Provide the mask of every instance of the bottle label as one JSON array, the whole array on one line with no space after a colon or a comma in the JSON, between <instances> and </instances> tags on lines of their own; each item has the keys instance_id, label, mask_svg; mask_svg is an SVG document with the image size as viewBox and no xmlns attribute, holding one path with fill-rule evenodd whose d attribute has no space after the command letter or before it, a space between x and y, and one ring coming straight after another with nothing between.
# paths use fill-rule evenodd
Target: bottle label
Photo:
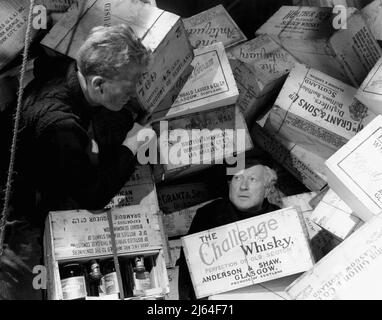
<instances>
[{"instance_id":1,"label":"bottle label","mask_svg":"<svg viewBox=\"0 0 382 320\"><path fill-rule=\"evenodd\" d=\"M79 276L77 277L71 277L66 279L62 279L61 282L63 297L64 300L70 300L84 298L87 296L86 285L85 277L83 276Z\"/></svg>"},{"instance_id":2,"label":"bottle label","mask_svg":"<svg viewBox=\"0 0 382 320\"><path fill-rule=\"evenodd\" d=\"M149 272L145 272L145 278L143 279L137 279L136 274L135 275L135 289L141 291L146 290L151 288L151 283L150 279Z\"/></svg>"},{"instance_id":3,"label":"bottle label","mask_svg":"<svg viewBox=\"0 0 382 320\"><path fill-rule=\"evenodd\" d=\"M107 274L102 278L104 281L105 290L105 294L109 295L110 294L116 294L120 293L118 282L118 280L116 272L112 272L108 274Z\"/></svg>"}]
</instances>

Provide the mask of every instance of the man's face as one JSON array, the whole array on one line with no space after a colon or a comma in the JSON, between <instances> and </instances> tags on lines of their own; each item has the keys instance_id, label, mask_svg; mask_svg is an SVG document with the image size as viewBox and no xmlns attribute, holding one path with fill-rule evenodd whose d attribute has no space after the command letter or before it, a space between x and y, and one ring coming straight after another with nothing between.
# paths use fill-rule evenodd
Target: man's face
<instances>
[{"instance_id":1,"label":"man's face","mask_svg":"<svg viewBox=\"0 0 382 320\"><path fill-rule=\"evenodd\" d=\"M135 65L128 69L128 73L124 74L121 80L109 79L103 79L102 87L96 97L97 102L112 111L120 111L128 102L131 98L136 96L136 86L139 78L144 68Z\"/></svg>"},{"instance_id":2,"label":"man's face","mask_svg":"<svg viewBox=\"0 0 382 320\"><path fill-rule=\"evenodd\" d=\"M256 165L240 171L236 174L233 177L229 187L229 197L230 201L234 204L237 209L241 211L252 212L257 210L261 208L265 195L265 176L264 167L261 165Z\"/></svg>"}]
</instances>

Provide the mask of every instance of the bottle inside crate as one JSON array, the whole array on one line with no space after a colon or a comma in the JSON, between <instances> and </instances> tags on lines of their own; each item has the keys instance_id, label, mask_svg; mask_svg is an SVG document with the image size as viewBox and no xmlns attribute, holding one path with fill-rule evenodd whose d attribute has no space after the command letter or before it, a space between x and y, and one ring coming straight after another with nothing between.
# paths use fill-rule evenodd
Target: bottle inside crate
<instances>
[{"instance_id":1,"label":"bottle inside crate","mask_svg":"<svg viewBox=\"0 0 382 320\"><path fill-rule=\"evenodd\" d=\"M87 283L85 275L85 271L83 265L76 263L66 263L68 264L61 265L59 269L61 281L62 292L64 300L81 300L85 299L88 294Z\"/></svg>"},{"instance_id":2,"label":"bottle inside crate","mask_svg":"<svg viewBox=\"0 0 382 320\"><path fill-rule=\"evenodd\" d=\"M113 258L99 259L92 259L79 262L63 264L59 266L63 296L64 300L96 298L97 297L107 299L113 298L117 299L121 297L121 290L122 288L125 298L144 297L151 295L151 291L160 291L160 287L155 278L155 273L153 269L155 264L155 256L151 255L146 256L140 255L135 256L123 256L118 258L121 273L122 287L120 288Z\"/></svg>"}]
</instances>

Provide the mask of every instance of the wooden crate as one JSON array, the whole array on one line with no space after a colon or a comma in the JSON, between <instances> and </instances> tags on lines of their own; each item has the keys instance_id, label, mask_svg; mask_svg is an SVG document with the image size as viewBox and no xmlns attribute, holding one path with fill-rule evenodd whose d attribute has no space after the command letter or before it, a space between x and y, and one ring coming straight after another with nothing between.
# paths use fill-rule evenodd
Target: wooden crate
<instances>
[{"instance_id":1,"label":"wooden crate","mask_svg":"<svg viewBox=\"0 0 382 320\"><path fill-rule=\"evenodd\" d=\"M191 17L182 20L187 31L190 42L195 48L206 46L219 42L222 42L225 48L228 48L246 40L248 40L222 5L218 5Z\"/></svg>"},{"instance_id":2,"label":"wooden crate","mask_svg":"<svg viewBox=\"0 0 382 320\"><path fill-rule=\"evenodd\" d=\"M27 25L27 19L30 1L26 0L15 0L11 1L1 1L0 6L0 70L2 69L21 52L24 46L24 42ZM31 42L37 34L37 30L31 28Z\"/></svg>"},{"instance_id":3,"label":"wooden crate","mask_svg":"<svg viewBox=\"0 0 382 320\"><path fill-rule=\"evenodd\" d=\"M314 262L308 241L306 228L298 208L291 207L236 222L219 227L182 237L182 244L195 291L196 297L200 298L287 276L307 271L313 266Z\"/></svg>"},{"instance_id":4,"label":"wooden crate","mask_svg":"<svg viewBox=\"0 0 382 320\"><path fill-rule=\"evenodd\" d=\"M309 203L317 194L317 192L311 192L309 193L299 194L282 198L282 207L284 208L293 206L297 206L300 208L308 233L312 253L316 261L318 261L322 258L329 252L335 248L341 241L336 238L326 230L319 226L313 221L312 216L313 209Z\"/></svg>"},{"instance_id":5,"label":"wooden crate","mask_svg":"<svg viewBox=\"0 0 382 320\"><path fill-rule=\"evenodd\" d=\"M219 294L210 296L207 298L210 300L292 300L284 290L300 275L297 275L293 275L274 280L269 281L242 288Z\"/></svg>"},{"instance_id":6,"label":"wooden crate","mask_svg":"<svg viewBox=\"0 0 382 320\"><path fill-rule=\"evenodd\" d=\"M125 183L124 187L120 190L116 196L115 195L109 204L108 204L107 208L116 208L133 205L144 205L155 206L158 212L159 208L157 194L155 183L153 178L151 169L149 165L138 165L129 180Z\"/></svg>"},{"instance_id":7,"label":"wooden crate","mask_svg":"<svg viewBox=\"0 0 382 320\"><path fill-rule=\"evenodd\" d=\"M326 178L323 172L325 159L323 159L317 155L307 150L300 145L283 140L281 141L278 136L265 131L261 126L256 123L252 126L251 135L254 143L271 155L276 162L277 162L309 189L313 191L318 191L325 187L327 183Z\"/></svg>"},{"instance_id":8,"label":"wooden crate","mask_svg":"<svg viewBox=\"0 0 382 320\"><path fill-rule=\"evenodd\" d=\"M242 112L248 125L251 126L253 122L268 106L277 95L287 75L297 61L294 57L285 50L268 35L261 35L249 41L229 49L226 55L229 57L233 73L240 93L237 104Z\"/></svg>"},{"instance_id":9,"label":"wooden crate","mask_svg":"<svg viewBox=\"0 0 382 320\"><path fill-rule=\"evenodd\" d=\"M363 6L369 2L369 0L317 0L293 0L292 3L297 6L302 6L323 7L334 7L338 5L346 7L354 7L358 9L362 9Z\"/></svg>"},{"instance_id":10,"label":"wooden crate","mask_svg":"<svg viewBox=\"0 0 382 320\"><path fill-rule=\"evenodd\" d=\"M166 105L162 104L156 108L152 115L153 120L174 118L174 117L225 106L235 104L238 98L239 94L235 80L222 43L219 42L212 45L200 48L194 50L194 58L191 64L193 68L193 72L189 77L173 103Z\"/></svg>"},{"instance_id":11,"label":"wooden crate","mask_svg":"<svg viewBox=\"0 0 382 320\"><path fill-rule=\"evenodd\" d=\"M164 214L163 219L166 232L168 237L173 237L182 236L187 234L198 209L204 206L214 200L210 200L205 202L185 208L172 212L168 214Z\"/></svg>"},{"instance_id":12,"label":"wooden crate","mask_svg":"<svg viewBox=\"0 0 382 320\"><path fill-rule=\"evenodd\" d=\"M381 183L382 165L382 116L379 115L345 145L326 161L328 183L333 190L353 211L356 215L364 221L368 220L382 212L382 187Z\"/></svg>"},{"instance_id":13,"label":"wooden crate","mask_svg":"<svg viewBox=\"0 0 382 320\"><path fill-rule=\"evenodd\" d=\"M44 257L48 280L48 298L52 300L63 300L59 270L59 265L69 262L85 262L91 259L113 258L107 212L95 213L84 210L74 210L72 211L62 211L50 212L46 221L44 240ZM157 288L161 288L161 295L169 293L169 284L166 269L161 231L164 227L156 217L157 213L155 208L146 206L128 206L130 207L117 208L110 211L112 218L116 240L117 252L118 257L125 258L141 255L152 258L153 266L150 274L150 278Z\"/></svg>"},{"instance_id":14,"label":"wooden crate","mask_svg":"<svg viewBox=\"0 0 382 320\"><path fill-rule=\"evenodd\" d=\"M287 79L270 112L265 125L266 129L291 142L298 144L325 159L332 155L375 117L374 113L354 98L357 89L314 69L301 64L296 64Z\"/></svg>"},{"instance_id":15,"label":"wooden crate","mask_svg":"<svg viewBox=\"0 0 382 320\"><path fill-rule=\"evenodd\" d=\"M382 292L380 289L382 285L382 279L380 272L382 265L382 216L376 216L361 227L316 264L312 269L305 273L287 288L287 293L292 299L301 300L369 300L371 299L382 300Z\"/></svg>"},{"instance_id":16,"label":"wooden crate","mask_svg":"<svg viewBox=\"0 0 382 320\"><path fill-rule=\"evenodd\" d=\"M319 226L329 232L342 241L358 228L362 224L362 220L357 217L353 212L338 196L333 190L329 189L323 198L317 206L313 211L311 215L311 220Z\"/></svg>"},{"instance_id":17,"label":"wooden crate","mask_svg":"<svg viewBox=\"0 0 382 320\"><path fill-rule=\"evenodd\" d=\"M365 21L374 37L381 46L382 43L382 23L381 19L382 15L382 6L380 1L376 0L368 4L367 6L363 7L361 11Z\"/></svg>"},{"instance_id":18,"label":"wooden crate","mask_svg":"<svg viewBox=\"0 0 382 320\"><path fill-rule=\"evenodd\" d=\"M377 62L364 81L361 85L357 92L355 97L359 100L371 110L376 114L382 114L382 110L381 106L382 100L382 87L381 83L382 77L382 57Z\"/></svg>"},{"instance_id":19,"label":"wooden crate","mask_svg":"<svg viewBox=\"0 0 382 320\"><path fill-rule=\"evenodd\" d=\"M312 7L282 6L267 22L256 31L256 35L265 34L270 35L301 62L344 82L354 85L359 86L379 58L382 52L367 25L360 11L354 8L346 9L347 21L346 28L342 29L335 22L332 8Z\"/></svg>"},{"instance_id":20,"label":"wooden crate","mask_svg":"<svg viewBox=\"0 0 382 320\"><path fill-rule=\"evenodd\" d=\"M209 187L207 183L203 182L196 182L194 183L187 183L166 185L158 186L157 191L159 204L160 208L164 214L168 214L183 209L202 203L213 198L213 191L208 189Z\"/></svg>"},{"instance_id":21,"label":"wooden crate","mask_svg":"<svg viewBox=\"0 0 382 320\"><path fill-rule=\"evenodd\" d=\"M158 144L160 165L154 165L154 178L156 182L186 176L197 172L206 168L214 163L222 163L223 159L230 159L235 153L240 154L253 147L251 139L249 135L247 126L241 113L237 107L232 105L183 116L172 118L164 125L168 127L161 127L162 122L156 122L151 125L159 138ZM181 156L174 161L171 157L178 146ZM182 134L182 143L175 143L175 140L179 139L178 133ZM211 141L213 141L213 147L215 151L211 153ZM203 147L204 153L200 152Z\"/></svg>"},{"instance_id":22,"label":"wooden crate","mask_svg":"<svg viewBox=\"0 0 382 320\"><path fill-rule=\"evenodd\" d=\"M169 94L175 95L172 89L185 71L189 71L189 66L193 58L193 52L182 22L179 16L162 10L138 0L119 1L115 0L88 0L80 3L79 7L73 6L51 30L41 42L42 45L59 53L75 58L79 48L86 38L93 27L106 24L111 25L124 23L130 25L142 41L143 45L153 53L153 62L143 74L137 85L137 96L142 105L151 113ZM110 19L104 22L106 6Z\"/></svg>"}]
</instances>

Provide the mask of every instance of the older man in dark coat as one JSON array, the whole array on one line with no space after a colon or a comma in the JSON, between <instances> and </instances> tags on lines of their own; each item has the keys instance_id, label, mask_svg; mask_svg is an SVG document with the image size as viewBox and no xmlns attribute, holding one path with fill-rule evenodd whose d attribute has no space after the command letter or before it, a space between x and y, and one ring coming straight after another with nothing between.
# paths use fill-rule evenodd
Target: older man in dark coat
<instances>
[{"instance_id":1,"label":"older man in dark coat","mask_svg":"<svg viewBox=\"0 0 382 320\"><path fill-rule=\"evenodd\" d=\"M188 233L191 234L210 229L262 214L280 209L280 208L268 202L267 197L272 187L276 183L277 177L275 172L271 167L271 161L264 156L258 156L250 159L246 159L246 168L235 173L229 183L229 199L218 199L197 210ZM183 249L178 262L179 266L179 278L178 287L180 300L195 300L196 298L185 257Z\"/></svg>"}]
</instances>

